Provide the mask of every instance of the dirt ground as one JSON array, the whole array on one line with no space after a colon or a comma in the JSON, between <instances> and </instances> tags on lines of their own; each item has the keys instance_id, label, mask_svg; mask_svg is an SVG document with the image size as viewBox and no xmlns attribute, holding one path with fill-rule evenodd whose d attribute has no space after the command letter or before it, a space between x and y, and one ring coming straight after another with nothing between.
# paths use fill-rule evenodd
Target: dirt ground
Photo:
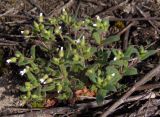
<instances>
[{"instance_id":1,"label":"dirt ground","mask_svg":"<svg viewBox=\"0 0 160 117\"><path fill-rule=\"evenodd\" d=\"M123 43L125 49L126 43L130 42L136 45L137 44L146 45L148 42L149 48L160 48L159 43L160 45L160 0L0 0L0 43L0 48L5 48L9 47L13 51L11 52L7 50L5 54L6 58L8 54L12 55L15 48L17 47L9 45L12 44L10 41L17 41L22 42L21 38L17 38L17 37L13 35L20 35L20 30L30 25L31 21L42 12L46 17L53 17L59 15L62 9L65 8L74 16L80 19L82 19L88 16L94 18L97 14L102 18L109 18L111 22L111 26L108 33L113 34L121 33L122 27L116 25L115 21L119 20L123 21L124 27L127 27L128 24L133 23L132 28L127 28L128 31L122 34L122 38L124 39ZM5 113L6 108L11 107L20 107L21 103L18 98L17 91L19 82L14 76L15 73L11 73L7 70L2 70L2 74L0 78L0 112ZM143 106L150 102L149 98L146 102L142 102L144 105L140 107L142 108L138 108L140 106L134 102L133 105L138 106L136 110L132 108L129 112L115 113L117 117L130 117L134 116L141 117L146 114L145 109L149 106ZM146 66L145 70L148 71L154 68L160 61L159 56L150 62L147 62L151 64L142 63L142 65ZM149 117L158 116L160 113L158 108L160 105L160 100L154 100L156 103L155 109L151 109L152 111L145 117ZM133 107L129 103L126 108ZM157 82L159 82L159 76L157 76ZM95 116L99 115L98 111ZM8 42L4 42L4 40L8 40ZM5 45L1 44L2 43L6 43ZM8 66L6 63L4 66ZM8 67L12 70L13 68ZM144 71L142 74L145 75Z\"/></svg>"}]
</instances>

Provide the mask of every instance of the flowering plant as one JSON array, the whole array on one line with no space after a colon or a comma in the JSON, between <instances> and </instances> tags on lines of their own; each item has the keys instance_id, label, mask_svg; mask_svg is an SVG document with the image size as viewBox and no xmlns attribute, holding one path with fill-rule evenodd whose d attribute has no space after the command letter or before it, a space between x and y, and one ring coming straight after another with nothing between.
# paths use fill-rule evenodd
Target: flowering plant
<instances>
[{"instance_id":1,"label":"flowering plant","mask_svg":"<svg viewBox=\"0 0 160 117\"><path fill-rule=\"evenodd\" d=\"M45 21L42 13L38 20L33 22L33 30L29 31L29 30L22 31L23 34L27 41L31 43L30 53L28 54L17 51L15 54L15 56L7 60L7 63L16 63L20 67L24 69L20 73L21 75L26 77L26 82L22 85L20 89L24 94L22 98L25 104L30 103L34 107L39 107L43 105L49 95L60 100L66 100L74 98L76 91L85 87L92 91L96 97L97 102L102 102L104 98L109 92L114 91L120 88L119 80L124 76L137 74L137 69L129 64L129 62L133 57L137 57L140 61L146 59L151 55L155 53L155 51L148 51L143 48L138 49L133 46L129 46L124 52L120 49L112 48L112 44L113 45L121 38L116 35L108 37L106 36L109 26L108 20L102 20L98 15L96 20L88 18L83 21L79 21L72 17L63 9L62 15L56 18L51 18ZM28 34L37 38L27 38Z\"/></svg>"}]
</instances>

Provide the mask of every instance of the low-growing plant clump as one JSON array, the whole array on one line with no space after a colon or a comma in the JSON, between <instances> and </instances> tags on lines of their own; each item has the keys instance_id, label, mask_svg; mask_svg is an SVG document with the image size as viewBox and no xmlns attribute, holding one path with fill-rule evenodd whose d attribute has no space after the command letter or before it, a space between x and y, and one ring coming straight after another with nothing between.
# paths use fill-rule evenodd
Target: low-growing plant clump
<instances>
[{"instance_id":1,"label":"low-growing plant clump","mask_svg":"<svg viewBox=\"0 0 160 117\"><path fill-rule=\"evenodd\" d=\"M130 45L127 49L123 51L115 46L116 42L120 40L120 37L116 35L107 36L107 32L109 27L109 21L98 17L98 15L96 19L87 18L83 21L80 21L75 18L71 16L63 9L62 15L48 19L45 19L41 13L38 20L33 22L33 30L26 30L22 31L23 35L27 42L31 43L30 54L19 51L15 51L15 56L7 60L8 63L14 63L18 65L21 69L20 74L26 78L26 82L19 89L24 93L21 97L24 102L24 104L29 103L34 107L43 107L49 95L55 99L64 101L69 100L75 98L78 90L88 89L88 92L79 94L80 95L92 96L96 96L97 101L98 103L102 102L105 97L109 92L116 91L122 88L119 82L123 76L129 76L138 74L137 69L130 64L130 60L135 58L142 61L155 53L155 50L146 50L142 47L137 47Z\"/></svg>"}]
</instances>

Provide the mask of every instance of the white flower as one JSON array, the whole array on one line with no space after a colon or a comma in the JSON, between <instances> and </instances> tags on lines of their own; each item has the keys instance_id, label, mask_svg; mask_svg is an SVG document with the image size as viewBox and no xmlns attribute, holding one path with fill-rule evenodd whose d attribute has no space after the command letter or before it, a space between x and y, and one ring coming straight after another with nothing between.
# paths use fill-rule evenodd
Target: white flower
<instances>
[{"instance_id":1,"label":"white flower","mask_svg":"<svg viewBox=\"0 0 160 117\"><path fill-rule=\"evenodd\" d=\"M43 83L44 83L44 79L40 79L40 82Z\"/></svg>"},{"instance_id":2,"label":"white flower","mask_svg":"<svg viewBox=\"0 0 160 117\"><path fill-rule=\"evenodd\" d=\"M46 82L43 82L43 84L46 84Z\"/></svg>"},{"instance_id":3,"label":"white flower","mask_svg":"<svg viewBox=\"0 0 160 117\"><path fill-rule=\"evenodd\" d=\"M57 92L60 93L59 89Z\"/></svg>"},{"instance_id":4,"label":"white flower","mask_svg":"<svg viewBox=\"0 0 160 117\"><path fill-rule=\"evenodd\" d=\"M93 24L94 27L98 26L96 25L98 24Z\"/></svg>"},{"instance_id":5,"label":"white flower","mask_svg":"<svg viewBox=\"0 0 160 117\"><path fill-rule=\"evenodd\" d=\"M115 75L115 73L113 73L110 75L114 77Z\"/></svg>"},{"instance_id":6,"label":"white flower","mask_svg":"<svg viewBox=\"0 0 160 117\"><path fill-rule=\"evenodd\" d=\"M8 63L10 63L12 61L9 59L5 61Z\"/></svg>"},{"instance_id":7,"label":"white flower","mask_svg":"<svg viewBox=\"0 0 160 117\"><path fill-rule=\"evenodd\" d=\"M96 16L97 20L101 21L101 19L97 14Z\"/></svg>"},{"instance_id":8,"label":"white flower","mask_svg":"<svg viewBox=\"0 0 160 117\"><path fill-rule=\"evenodd\" d=\"M62 11L65 12L65 8L63 8Z\"/></svg>"},{"instance_id":9,"label":"white flower","mask_svg":"<svg viewBox=\"0 0 160 117\"><path fill-rule=\"evenodd\" d=\"M24 34L24 31L21 31L21 34Z\"/></svg>"},{"instance_id":10,"label":"white flower","mask_svg":"<svg viewBox=\"0 0 160 117\"><path fill-rule=\"evenodd\" d=\"M61 26L59 26L59 31L61 28Z\"/></svg>"},{"instance_id":11,"label":"white flower","mask_svg":"<svg viewBox=\"0 0 160 117\"><path fill-rule=\"evenodd\" d=\"M77 39L76 42L78 45L80 43L80 39Z\"/></svg>"},{"instance_id":12,"label":"white flower","mask_svg":"<svg viewBox=\"0 0 160 117\"><path fill-rule=\"evenodd\" d=\"M60 50L63 51L63 47L61 47Z\"/></svg>"},{"instance_id":13,"label":"white flower","mask_svg":"<svg viewBox=\"0 0 160 117\"><path fill-rule=\"evenodd\" d=\"M85 39L85 36L82 36L82 39Z\"/></svg>"},{"instance_id":14,"label":"white flower","mask_svg":"<svg viewBox=\"0 0 160 117\"><path fill-rule=\"evenodd\" d=\"M117 59L115 56L113 60L116 61Z\"/></svg>"},{"instance_id":15,"label":"white flower","mask_svg":"<svg viewBox=\"0 0 160 117\"><path fill-rule=\"evenodd\" d=\"M40 16L43 16L43 13L40 13Z\"/></svg>"},{"instance_id":16,"label":"white flower","mask_svg":"<svg viewBox=\"0 0 160 117\"><path fill-rule=\"evenodd\" d=\"M20 73L22 76L26 73L26 69L22 69L24 70L20 71Z\"/></svg>"}]
</instances>

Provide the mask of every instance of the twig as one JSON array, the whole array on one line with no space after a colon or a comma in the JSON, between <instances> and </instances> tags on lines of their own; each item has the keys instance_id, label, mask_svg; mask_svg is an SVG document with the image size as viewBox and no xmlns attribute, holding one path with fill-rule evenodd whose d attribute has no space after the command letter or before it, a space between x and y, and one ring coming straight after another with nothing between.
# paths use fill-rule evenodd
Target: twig
<instances>
[{"instance_id":1,"label":"twig","mask_svg":"<svg viewBox=\"0 0 160 117\"><path fill-rule=\"evenodd\" d=\"M96 97L83 96L79 96L79 98L78 96L79 100L85 100L87 99L92 100L90 99L95 100L96 100Z\"/></svg>"},{"instance_id":2,"label":"twig","mask_svg":"<svg viewBox=\"0 0 160 117\"><path fill-rule=\"evenodd\" d=\"M155 42L150 43L150 44L145 46L146 49L150 48L152 46L157 43L158 40L153 41Z\"/></svg>"},{"instance_id":3,"label":"twig","mask_svg":"<svg viewBox=\"0 0 160 117\"><path fill-rule=\"evenodd\" d=\"M109 17L104 17L104 19L107 19L111 21L138 21L151 20L160 20L160 17L146 17L140 18L142 17L132 18L123 18Z\"/></svg>"},{"instance_id":4,"label":"twig","mask_svg":"<svg viewBox=\"0 0 160 117\"><path fill-rule=\"evenodd\" d=\"M34 113L40 113L36 111L41 111L42 113L46 113L51 115L51 114L53 115L58 114L62 114L65 110L65 112L69 111L76 112L84 111L82 110L87 109L98 108L108 104L112 101L114 101L113 99L109 99L107 100L103 100L105 101L101 104L100 105L95 101L87 103L76 104L75 107L76 108L68 107L59 107L48 109L34 109L22 108L8 107L3 111L2 115L5 114L5 115L8 114L6 115L10 114L8 115L19 114L26 115L25 113L31 112ZM135 96L133 96L125 100L126 103L131 102L139 100L145 100L149 98L155 98L156 96L156 94L152 92L153 93L139 95ZM8 112L9 111L11 112Z\"/></svg>"},{"instance_id":5,"label":"twig","mask_svg":"<svg viewBox=\"0 0 160 117\"><path fill-rule=\"evenodd\" d=\"M140 86L136 91L146 90L151 89L155 89L160 88L160 83L155 83L153 84L148 84Z\"/></svg>"},{"instance_id":6,"label":"twig","mask_svg":"<svg viewBox=\"0 0 160 117\"><path fill-rule=\"evenodd\" d=\"M72 6L74 2L74 0L69 0L66 4L56 10L52 11L49 15L49 17L53 17L55 15L61 14L59 13L63 10L61 9L66 9Z\"/></svg>"},{"instance_id":7,"label":"twig","mask_svg":"<svg viewBox=\"0 0 160 117\"><path fill-rule=\"evenodd\" d=\"M126 99L137 89L142 85L146 83L146 82L150 80L155 76L158 74L159 74L160 70L160 65L157 66L157 67L152 70L147 74L139 81L127 92L116 102L108 109L100 116L102 117L106 117L112 113L112 111L113 113L115 109L120 105L125 102Z\"/></svg>"},{"instance_id":8,"label":"twig","mask_svg":"<svg viewBox=\"0 0 160 117\"><path fill-rule=\"evenodd\" d=\"M46 116L47 117L51 117L51 115L53 116L57 114L61 114L63 115L65 113L72 111L74 112L76 109L73 109L69 107L56 107L58 108L44 109L37 110L31 109L20 109L20 107L18 111L18 109L14 109L13 107L13 110L4 110L6 111L2 113L1 116L6 115L11 115L8 117L37 117L42 116L42 117ZM8 111L12 111L14 112L9 112L8 114ZM21 112L16 112L19 111Z\"/></svg>"},{"instance_id":9,"label":"twig","mask_svg":"<svg viewBox=\"0 0 160 117\"><path fill-rule=\"evenodd\" d=\"M130 29L129 27L125 34L125 36L123 42L123 50L126 50L128 46L128 41Z\"/></svg>"},{"instance_id":10,"label":"twig","mask_svg":"<svg viewBox=\"0 0 160 117\"><path fill-rule=\"evenodd\" d=\"M38 10L43 13L44 16L46 16L46 14L44 10L38 5L37 4L35 1L36 0L27 0L32 6L37 7Z\"/></svg>"},{"instance_id":11,"label":"twig","mask_svg":"<svg viewBox=\"0 0 160 117\"><path fill-rule=\"evenodd\" d=\"M14 46L19 44L19 42L13 41L8 40L0 39L0 46Z\"/></svg>"},{"instance_id":12,"label":"twig","mask_svg":"<svg viewBox=\"0 0 160 117\"><path fill-rule=\"evenodd\" d=\"M15 44L9 43L1 43L0 41L0 46L13 46L18 45L16 42Z\"/></svg>"},{"instance_id":13,"label":"twig","mask_svg":"<svg viewBox=\"0 0 160 117\"><path fill-rule=\"evenodd\" d=\"M15 10L15 8L12 8L10 9L4 13L2 14L0 14L0 17L2 17L6 15L7 15Z\"/></svg>"},{"instance_id":14,"label":"twig","mask_svg":"<svg viewBox=\"0 0 160 117\"><path fill-rule=\"evenodd\" d=\"M124 5L129 1L127 0L124 1L117 5L105 10L100 11L92 15L91 17L96 17L94 16L98 15L102 17L107 15L104 15L109 12L113 12L111 11L115 10Z\"/></svg>"},{"instance_id":15,"label":"twig","mask_svg":"<svg viewBox=\"0 0 160 117\"><path fill-rule=\"evenodd\" d=\"M31 18L25 15L26 14L21 15L17 15L9 14L4 16L5 17L16 18L21 19L25 19L23 20L29 19Z\"/></svg>"},{"instance_id":16,"label":"twig","mask_svg":"<svg viewBox=\"0 0 160 117\"><path fill-rule=\"evenodd\" d=\"M150 20L147 21L155 28L158 33L160 33L160 31L154 23ZM142 16L146 18L147 17L143 11L137 6L136 5L136 9L140 12Z\"/></svg>"},{"instance_id":17,"label":"twig","mask_svg":"<svg viewBox=\"0 0 160 117\"><path fill-rule=\"evenodd\" d=\"M129 29L131 29L129 28L136 24L136 22L133 22L131 23L120 32L119 31L118 35L124 34L123 33Z\"/></svg>"},{"instance_id":18,"label":"twig","mask_svg":"<svg viewBox=\"0 0 160 117\"><path fill-rule=\"evenodd\" d=\"M25 37L22 35L12 35L0 33L1 38L2 37L6 37L17 38L23 38ZM35 38L37 36L25 36L27 38Z\"/></svg>"},{"instance_id":19,"label":"twig","mask_svg":"<svg viewBox=\"0 0 160 117\"><path fill-rule=\"evenodd\" d=\"M160 100L158 99L152 99L152 103L149 107L150 112L149 112L147 116L144 116L146 111L146 106L144 106L145 104L142 105L143 109L142 111L138 111L141 109L136 108L138 109L133 111L135 112L127 112L125 115L127 115L127 117L153 117L151 116L157 117L155 116L159 117L157 116L160 115L160 111L158 112L159 109L156 107L159 107L160 103ZM122 114L118 115L118 117L124 117L124 114L123 112Z\"/></svg>"},{"instance_id":20,"label":"twig","mask_svg":"<svg viewBox=\"0 0 160 117\"><path fill-rule=\"evenodd\" d=\"M8 25L21 24L27 24L31 23L31 22L24 20L20 20L22 21L17 21L5 22L0 22L0 25Z\"/></svg>"},{"instance_id":21,"label":"twig","mask_svg":"<svg viewBox=\"0 0 160 117\"><path fill-rule=\"evenodd\" d=\"M76 4L78 4L75 11L75 17L77 20L77 18L81 4L81 1L77 1L79 2Z\"/></svg>"},{"instance_id":22,"label":"twig","mask_svg":"<svg viewBox=\"0 0 160 117\"><path fill-rule=\"evenodd\" d=\"M157 95L153 92L152 92L148 94L136 95L138 96L132 96L129 98L127 98L125 102L131 102L139 100L145 100L151 98L155 98L156 96Z\"/></svg>"},{"instance_id":23,"label":"twig","mask_svg":"<svg viewBox=\"0 0 160 117\"><path fill-rule=\"evenodd\" d=\"M150 21L154 20L158 20L159 22L160 18L160 17L144 17L130 18L120 18L114 17L108 16L110 17L106 16L108 17L101 17L101 18L111 21L139 21L152 20ZM27 19L30 17L19 15L13 15L7 14L2 17L10 17L15 18L26 19L27 17ZM83 19L79 18L81 19L79 20L85 20ZM49 19L47 18L45 17L45 19ZM37 17L39 17L38 15Z\"/></svg>"},{"instance_id":24,"label":"twig","mask_svg":"<svg viewBox=\"0 0 160 117\"><path fill-rule=\"evenodd\" d=\"M9 43L14 44L18 44L18 42L8 40L4 39L1 39L0 37L0 43Z\"/></svg>"}]
</instances>

